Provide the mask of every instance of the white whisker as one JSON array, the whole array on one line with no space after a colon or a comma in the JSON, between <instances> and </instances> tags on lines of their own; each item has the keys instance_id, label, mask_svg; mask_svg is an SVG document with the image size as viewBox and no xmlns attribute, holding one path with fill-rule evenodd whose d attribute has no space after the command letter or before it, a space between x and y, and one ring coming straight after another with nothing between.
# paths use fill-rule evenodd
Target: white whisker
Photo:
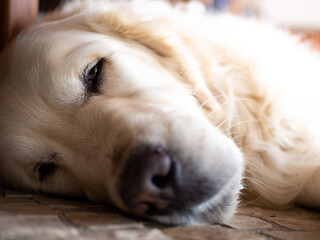
<instances>
[{"instance_id":1,"label":"white whisker","mask_svg":"<svg viewBox=\"0 0 320 240\"><path fill-rule=\"evenodd\" d=\"M230 116L220 123L217 127L219 130L221 126L232 119L240 116L241 115L237 115L233 116Z\"/></svg>"}]
</instances>

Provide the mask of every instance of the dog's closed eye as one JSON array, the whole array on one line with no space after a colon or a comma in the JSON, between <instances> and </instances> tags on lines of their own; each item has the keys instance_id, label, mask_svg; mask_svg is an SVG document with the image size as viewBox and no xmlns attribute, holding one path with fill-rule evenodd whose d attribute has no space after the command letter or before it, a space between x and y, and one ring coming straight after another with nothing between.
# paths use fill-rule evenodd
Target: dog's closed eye
<instances>
[{"instance_id":1,"label":"dog's closed eye","mask_svg":"<svg viewBox=\"0 0 320 240\"><path fill-rule=\"evenodd\" d=\"M99 89L102 83L102 78L101 73L103 69L105 61L106 61L105 58L102 58L90 68L85 71L84 70L84 75L83 77L85 86L88 93L98 93L99 91Z\"/></svg>"},{"instance_id":2,"label":"dog's closed eye","mask_svg":"<svg viewBox=\"0 0 320 240\"><path fill-rule=\"evenodd\" d=\"M53 174L57 168L57 166L56 164L51 162L47 163L44 163L41 162L37 163L34 169L36 176L38 180L42 181L47 177Z\"/></svg>"},{"instance_id":3,"label":"dog's closed eye","mask_svg":"<svg viewBox=\"0 0 320 240\"><path fill-rule=\"evenodd\" d=\"M56 153L52 152L54 153L49 153L47 157L46 158L46 162L43 161L36 163L33 170L36 176L36 177L39 181L43 181L44 180L48 177L52 175L58 169L58 165L55 162L56 160L60 158L60 156Z\"/></svg>"}]
</instances>

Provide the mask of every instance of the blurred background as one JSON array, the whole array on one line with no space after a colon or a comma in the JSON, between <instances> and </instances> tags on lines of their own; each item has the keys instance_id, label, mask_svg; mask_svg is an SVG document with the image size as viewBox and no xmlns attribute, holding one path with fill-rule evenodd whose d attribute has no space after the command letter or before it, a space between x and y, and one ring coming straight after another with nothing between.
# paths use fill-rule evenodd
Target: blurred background
<instances>
[{"instance_id":1,"label":"blurred background","mask_svg":"<svg viewBox=\"0 0 320 240\"><path fill-rule=\"evenodd\" d=\"M206 11L223 12L229 12L233 14L248 17L252 17L272 22L273 24L290 30L295 33L301 33L306 39L310 39L320 46L320 0L191 0L168 0L173 4L187 4L193 6L199 8L199 3L201 3ZM40 11L46 11L51 10L66 0L40 0Z\"/></svg>"},{"instance_id":2,"label":"blurred background","mask_svg":"<svg viewBox=\"0 0 320 240\"><path fill-rule=\"evenodd\" d=\"M320 0L191 0L168 0L173 4L181 3L200 2L205 5L206 9L210 11L218 11L220 12L227 11L237 15L241 15L251 17L256 17L268 20L280 26L296 30L313 31L320 31ZM40 0L40 11L47 11L53 9L61 3L67 0Z\"/></svg>"},{"instance_id":3,"label":"blurred background","mask_svg":"<svg viewBox=\"0 0 320 240\"><path fill-rule=\"evenodd\" d=\"M262 18L270 21L280 26L296 30L315 31L320 31L320 0L195 0L191 1L183 0L169 0L172 4L191 2L200 2L205 5L206 9L210 11L217 11L222 12L227 11L237 15ZM40 11L47 11L53 9L61 3L67 0L40 0Z\"/></svg>"},{"instance_id":4,"label":"blurred background","mask_svg":"<svg viewBox=\"0 0 320 240\"><path fill-rule=\"evenodd\" d=\"M217 11L228 11L234 14L252 17L252 16L270 21L277 25L287 28L296 30L315 31L320 31L320 0L203 0L204 4L210 9Z\"/></svg>"},{"instance_id":5,"label":"blurred background","mask_svg":"<svg viewBox=\"0 0 320 240\"><path fill-rule=\"evenodd\" d=\"M202 3L208 11L221 12L229 12L236 15L247 17L251 17L270 22L274 25L287 29L294 33L301 35L304 40L310 40L320 48L320 0L201 0ZM170 2L178 2L173 0Z\"/></svg>"}]
</instances>

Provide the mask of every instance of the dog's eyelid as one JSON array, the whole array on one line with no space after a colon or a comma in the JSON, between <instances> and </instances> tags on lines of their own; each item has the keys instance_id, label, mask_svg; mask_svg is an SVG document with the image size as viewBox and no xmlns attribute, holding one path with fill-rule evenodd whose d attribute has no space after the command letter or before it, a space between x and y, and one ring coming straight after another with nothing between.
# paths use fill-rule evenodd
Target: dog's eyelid
<instances>
[{"instance_id":1,"label":"dog's eyelid","mask_svg":"<svg viewBox=\"0 0 320 240\"><path fill-rule=\"evenodd\" d=\"M35 165L34 170L36 178L40 181L42 181L47 177L53 174L56 170L58 166L53 162L39 162Z\"/></svg>"},{"instance_id":2,"label":"dog's eyelid","mask_svg":"<svg viewBox=\"0 0 320 240\"><path fill-rule=\"evenodd\" d=\"M36 163L33 168L33 171L36 177L39 181L43 181L46 177L52 175L56 170L59 167L57 163L58 163L61 156L59 153L55 152L48 152L44 158Z\"/></svg>"},{"instance_id":3,"label":"dog's eyelid","mask_svg":"<svg viewBox=\"0 0 320 240\"><path fill-rule=\"evenodd\" d=\"M91 69L99 62L100 58L92 60L88 63L87 63L83 69L81 77L84 78L90 70Z\"/></svg>"},{"instance_id":4,"label":"dog's eyelid","mask_svg":"<svg viewBox=\"0 0 320 240\"><path fill-rule=\"evenodd\" d=\"M102 57L90 63L85 67L82 75L82 79L86 89L86 94L86 98L88 97L87 95L90 94L98 93L99 92L102 81L102 79L101 74L104 69L105 61L106 63L106 58Z\"/></svg>"},{"instance_id":5,"label":"dog's eyelid","mask_svg":"<svg viewBox=\"0 0 320 240\"><path fill-rule=\"evenodd\" d=\"M61 156L60 155L59 153L55 152L49 152L47 155L47 160L51 162L54 161L58 160Z\"/></svg>"}]
</instances>

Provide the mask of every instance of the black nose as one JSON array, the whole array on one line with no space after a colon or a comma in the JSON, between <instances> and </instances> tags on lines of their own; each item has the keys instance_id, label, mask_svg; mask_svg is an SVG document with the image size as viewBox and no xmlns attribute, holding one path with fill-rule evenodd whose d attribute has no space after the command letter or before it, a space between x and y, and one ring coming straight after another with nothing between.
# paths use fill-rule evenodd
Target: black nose
<instances>
[{"instance_id":1,"label":"black nose","mask_svg":"<svg viewBox=\"0 0 320 240\"><path fill-rule=\"evenodd\" d=\"M138 151L130 158L122 175L120 183L120 195L129 212L140 215L149 214L157 214L166 213L174 204L175 194L175 190L177 186L177 173L176 165L172 160L169 154L160 148L148 147Z\"/></svg>"}]
</instances>

